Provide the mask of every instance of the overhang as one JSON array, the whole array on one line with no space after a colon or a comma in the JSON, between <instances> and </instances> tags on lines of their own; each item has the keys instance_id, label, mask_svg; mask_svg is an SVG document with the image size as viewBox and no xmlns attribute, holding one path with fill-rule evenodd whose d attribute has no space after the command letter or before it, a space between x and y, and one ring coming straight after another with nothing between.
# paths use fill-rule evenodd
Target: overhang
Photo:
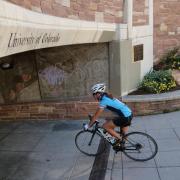
<instances>
[{"instance_id":1,"label":"overhang","mask_svg":"<svg viewBox=\"0 0 180 180\"><path fill-rule=\"evenodd\" d=\"M58 46L67 45L88 43L109 42L114 39L117 28L119 29L119 25L108 23L91 22L87 21L75 20L46 15L28 10L19 6L4 1L0 1L0 56L1 57L17 53L31 50L44 48ZM121 27L123 30L122 34L126 36L127 26L122 24Z\"/></svg>"}]
</instances>

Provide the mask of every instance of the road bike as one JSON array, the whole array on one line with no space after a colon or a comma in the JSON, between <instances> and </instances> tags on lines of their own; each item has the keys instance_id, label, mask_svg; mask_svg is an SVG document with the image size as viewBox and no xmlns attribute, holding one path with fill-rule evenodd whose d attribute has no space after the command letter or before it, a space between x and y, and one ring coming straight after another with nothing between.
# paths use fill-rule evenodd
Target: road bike
<instances>
[{"instance_id":1,"label":"road bike","mask_svg":"<svg viewBox=\"0 0 180 180\"><path fill-rule=\"evenodd\" d=\"M115 144L114 142L115 138L110 135L106 130L99 125L99 121L96 121L94 124L92 129L84 130L82 130L76 134L75 139L75 144L79 151L89 156L96 156L101 154L106 150L108 142L113 148L113 149L116 153L120 151L121 152L122 152L128 157L133 160L138 161L146 161L151 159L154 158L158 151L158 146L154 138L147 134L148 133L140 132L136 131L128 133L124 136L119 130L119 132L121 136L121 140L119 146L113 144ZM91 117L89 114L89 118L91 119Z\"/></svg>"}]
</instances>

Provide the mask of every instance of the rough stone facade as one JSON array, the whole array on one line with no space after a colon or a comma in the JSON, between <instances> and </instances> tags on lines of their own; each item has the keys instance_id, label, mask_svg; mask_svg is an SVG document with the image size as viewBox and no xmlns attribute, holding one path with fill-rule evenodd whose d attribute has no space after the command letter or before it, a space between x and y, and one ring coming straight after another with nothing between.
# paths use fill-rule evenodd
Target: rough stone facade
<instances>
[{"instance_id":1,"label":"rough stone facade","mask_svg":"<svg viewBox=\"0 0 180 180\"><path fill-rule=\"evenodd\" d=\"M0 69L0 103L11 103L39 101L46 100L72 100L88 99L90 94L89 91L92 85L98 82L104 82L108 87L109 71L108 43L99 43L97 44L87 44L79 45L63 46L32 51L17 54L3 58L0 58L0 62L13 62L13 68L6 70Z\"/></svg>"},{"instance_id":2,"label":"rough stone facade","mask_svg":"<svg viewBox=\"0 0 180 180\"><path fill-rule=\"evenodd\" d=\"M6 0L13 3L31 10L42 13L66 18L83 20L100 22L115 23L123 23L123 18L124 0L23 0L25 1L19 0ZM147 24L148 9L147 0L133 0L134 4L134 13L133 11L134 17L134 25L142 25Z\"/></svg>"},{"instance_id":3,"label":"rough stone facade","mask_svg":"<svg viewBox=\"0 0 180 180\"><path fill-rule=\"evenodd\" d=\"M165 1L159 0L155 0L154 3L154 61L158 61L161 56L165 53L166 53L168 49L171 49L176 46L180 46L180 1L178 0L163 0Z\"/></svg>"},{"instance_id":4,"label":"rough stone facade","mask_svg":"<svg viewBox=\"0 0 180 180\"><path fill-rule=\"evenodd\" d=\"M68 18L72 19L76 19L92 21L109 22L114 23L118 23L122 22L123 0L115 0L117 1L109 0L100 0L96 1L90 0L91 1L85 0L23 0L25 1L19 0L8 0L11 2L29 9L35 11L56 16Z\"/></svg>"},{"instance_id":5,"label":"rough stone facade","mask_svg":"<svg viewBox=\"0 0 180 180\"><path fill-rule=\"evenodd\" d=\"M100 0L96 1L92 0L89 1L85 0L23 0L6 0L13 3L31 10L42 13L66 18L83 20L100 22L115 23L123 23L124 9L124 0L115 0L117 1L109 0ZM180 45L180 0L163 0L165 1L157 0L154 1L154 62L158 61L159 59L167 50ZM133 0L133 7L134 5L133 14L133 25L135 26L148 24L148 16L149 12L148 3L149 0Z\"/></svg>"},{"instance_id":6,"label":"rough stone facade","mask_svg":"<svg viewBox=\"0 0 180 180\"><path fill-rule=\"evenodd\" d=\"M150 22L148 22L149 11L148 0L133 0L133 25L136 26L142 25L146 25Z\"/></svg>"}]
</instances>

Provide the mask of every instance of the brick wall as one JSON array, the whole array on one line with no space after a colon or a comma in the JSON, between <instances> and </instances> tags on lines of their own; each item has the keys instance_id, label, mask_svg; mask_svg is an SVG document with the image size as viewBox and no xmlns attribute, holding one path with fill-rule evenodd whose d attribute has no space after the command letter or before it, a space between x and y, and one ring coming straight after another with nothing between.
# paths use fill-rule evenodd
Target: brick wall
<instances>
[{"instance_id":1,"label":"brick wall","mask_svg":"<svg viewBox=\"0 0 180 180\"><path fill-rule=\"evenodd\" d=\"M13 3L31 10L42 13L62 17L73 19L76 19L92 21L114 23L123 23L123 5L124 0L97 0L99 1L91 0L87 1L87 0L30 0L6 0ZM180 0L155 0L154 3L154 62L158 61L161 56L168 50L166 49L171 49L172 47L180 45ZM133 7L134 5L133 14L133 26L148 24L148 16L149 12L148 3L149 0L133 0Z\"/></svg>"},{"instance_id":2,"label":"brick wall","mask_svg":"<svg viewBox=\"0 0 180 180\"><path fill-rule=\"evenodd\" d=\"M39 12L46 14L73 19L78 19L83 20L94 21L103 22L118 23L122 22L123 6L123 0L115 0L117 1L111 0L81 0L30 0L7 0L9 1L16 4L31 10Z\"/></svg>"},{"instance_id":3,"label":"brick wall","mask_svg":"<svg viewBox=\"0 0 180 180\"><path fill-rule=\"evenodd\" d=\"M96 108L97 103L95 102L43 102L45 103L40 102L38 103L27 103L12 105L14 104L6 105L1 105L0 108L0 120L27 120L32 119L39 120L64 119L78 119L87 117L88 112L94 112ZM88 111L87 112L83 109L88 109Z\"/></svg>"},{"instance_id":4,"label":"brick wall","mask_svg":"<svg viewBox=\"0 0 180 180\"><path fill-rule=\"evenodd\" d=\"M1 121L12 120L51 120L60 119L58 120L67 119L83 119L81 118L87 119L87 115L88 113L92 113L92 114L96 111L97 103L98 102L93 102L89 101L87 102L73 101L71 102L49 102L29 103L25 103L13 105L14 104L5 105L1 105L0 108L0 119ZM180 98L175 100L156 101L150 102L152 101L140 102L129 102L127 103L132 109L135 116L140 115L147 115L152 114L163 113L173 111L180 109ZM106 113L101 117L107 117L105 116L111 117L111 114Z\"/></svg>"},{"instance_id":5,"label":"brick wall","mask_svg":"<svg viewBox=\"0 0 180 180\"><path fill-rule=\"evenodd\" d=\"M176 46L180 46L180 1L178 0L163 0L165 1L160 0L156 0L155 2L154 0L154 61L158 61L161 56L169 49Z\"/></svg>"},{"instance_id":6,"label":"brick wall","mask_svg":"<svg viewBox=\"0 0 180 180\"><path fill-rule=\"evenodd\" d=\"M135 26L144 25L148 24L148 20L149 12L148 1L146 0L133 0L133 25Z\"/></svg>"},{"instance_id":7,"label":"brick wall","mask_svg":"<svg viewBox=\"0 0 180 180\"><path fill-rule=\"evenodd\" d=\"M31 10L42 13L66 18L83 20L100 22L115 23L123 23L123 16L124 0L62 0L22 0L6 0L13 3ZM147 6L147 0L134 0L134 6L135 6L133 14L134 14L134 25L138 25L147 24L147 11L148 13Z\"/></svg>"},{"instance_id":8,"label":"brick wall","mask_svg":"<svg viewBox=\"0 0 180 180\"><path fill-rule=\"evenodd\" d=\"M170 100L154 101L150 101L150 100L139 102L129 102L127 103L132 109L134 113L134 115L148 115L152 114L165 113L173 111L180 110L180 99L175 99L177 100Z\"/></svg>"}]
</instances>

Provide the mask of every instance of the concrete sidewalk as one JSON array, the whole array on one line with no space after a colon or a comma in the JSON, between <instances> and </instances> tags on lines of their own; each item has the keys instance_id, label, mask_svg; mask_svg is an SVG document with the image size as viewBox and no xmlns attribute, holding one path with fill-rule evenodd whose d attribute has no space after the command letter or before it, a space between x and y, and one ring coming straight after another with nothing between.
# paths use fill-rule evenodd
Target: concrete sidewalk
<instances>
[{"instance_id":1,"label":"concrete sidewalk","mask_svg":"<svg viewBox=\"0 0 180 180\"><path fill-rule=\"evenodd\" d=\"M82 127L82 121L43 121L33 121L29 122L18 122L0 123L0 180L87 180L90 174L94 160L94 158L86 156L79 152L75 146L74 139L75 135Z\"/></svg>"},{"instance_id":2,"label":"concrete sidewalk","mask_svg":"<svg viewBox=\"0 0 180 180\"><path fill-rule=\"evenodd\" d=\"M94 167L94 159L97 165L98 163L97 159L93 157L89 157L79 152L75 146L74 140L76 133L82 129L82 123L86 121L25 121L23 122L0 122L0 179L7 180L88 180ZM145 131L155 138L159 147L159 151L156 157L152 160L145 162L137 162L129 159L120 153L115 154L111 148L109 154L106 154L108 160L105 177L105 180L168 180L179 180L180 178L180 111L171 113L151 116L135 117L130 131ZM96 178L90 178L96 180Z\"/></svg>"},{"instance_id":3,"label":"concrete sidewalk","mask_svg":"<svg viewBox=\"0 0 180 180\"><path fill-rule=\"evenodd\" d=\"M128 159L124 154L120 153L115 154L113 150L111 149L109 157L105 180L164 180L180 180L180 111L171 113L158 115L138 117L134 118L134 120L130 131L142 131L146 132L155 138L157 142L159 150L155 158L146 162L138 162Z\"/></svg>"}]
</instances>

